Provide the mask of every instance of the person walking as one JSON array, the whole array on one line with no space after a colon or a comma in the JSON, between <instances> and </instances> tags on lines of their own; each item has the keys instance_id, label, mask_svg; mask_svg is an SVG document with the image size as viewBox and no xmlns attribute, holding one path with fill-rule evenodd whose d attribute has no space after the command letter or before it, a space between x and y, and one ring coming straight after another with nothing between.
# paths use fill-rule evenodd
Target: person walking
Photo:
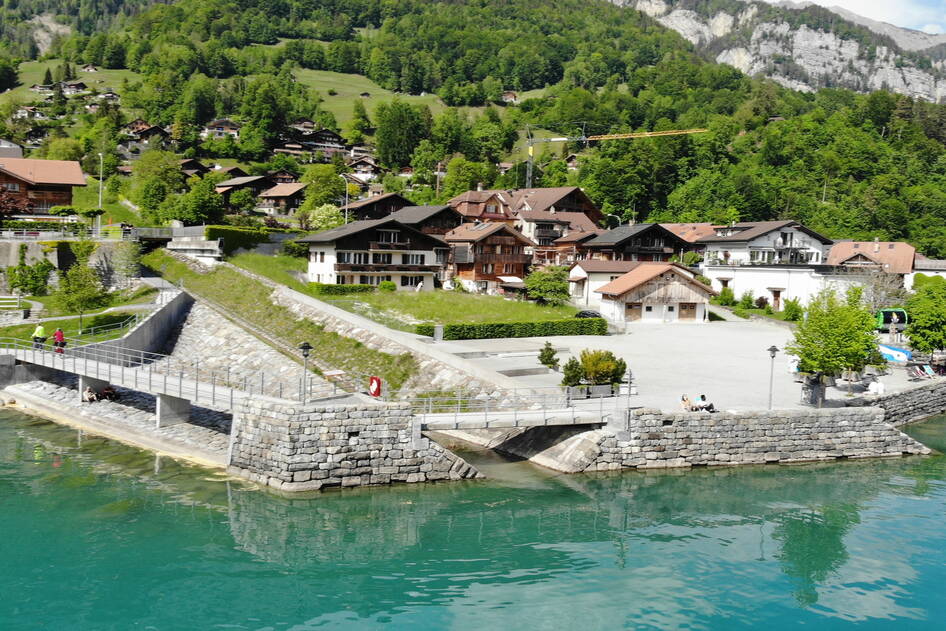
<instances>
[{"instance_id":1,"label":"person walking","mask_svg":"<svg viewBox=\"0 0 946 631\"><path fill-rule=\"evenodd\" d=\"M60 354L64 353L64 349L66 345L65 336L63 330L58 326L53 335L54 341L55 352Z\"/></svg>"},{"instance_id":2,"label":"person walking","mask_svg":"<svg viewBox=\"0 0 946 631\"><path fill-rule=\"evenodd\" d=\"M42 349L45 342L47 338L45 329L42 323L38 323L34 330L32 334L33 346L34 349Z\"/></svg>"}]
</instances>

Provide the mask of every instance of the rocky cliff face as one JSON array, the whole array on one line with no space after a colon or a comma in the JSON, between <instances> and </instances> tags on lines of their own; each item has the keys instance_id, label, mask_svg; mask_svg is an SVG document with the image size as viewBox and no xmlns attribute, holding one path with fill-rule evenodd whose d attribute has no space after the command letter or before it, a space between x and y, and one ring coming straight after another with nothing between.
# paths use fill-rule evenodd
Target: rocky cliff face
<instances>
[{"instance_id":1,"label":"rocky cliff face","mask_svg":"<svg viewBox=\"0 0 946 631\"><path fill-rule=\"evenodd\" d=\"M925 34L880 23L856 16L857 20L817 6L786 3L776 6L765 3L736 0L709 3L703 0L611 0L616 4L639 10L682 35L700 51L719 62L729 64L750 75L762 74L790 88L807 91L823 87L843 87L863 92L884 89L922 99L940 102L946 99L946 62L938 59L941 55L924 55L923 50L940 45L945 37Z\"/></svg>"}]
</instances>

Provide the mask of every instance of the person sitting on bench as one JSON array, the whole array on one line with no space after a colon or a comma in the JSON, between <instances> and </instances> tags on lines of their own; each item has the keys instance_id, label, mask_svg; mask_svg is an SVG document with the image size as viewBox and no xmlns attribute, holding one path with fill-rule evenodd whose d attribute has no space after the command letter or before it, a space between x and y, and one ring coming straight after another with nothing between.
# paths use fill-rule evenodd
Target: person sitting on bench
<instances>
[{"instance_id":1,"label":"person sitting on bench","mask_svg":"<svg viewBox=\"0 0 946 631\"><path fill-rule=\"evenodd\" d=\"M701 394L696 403L696 408L700 410L705 411L712 413L717 412L713 403L707 401L705 394Z\"/></svg>"}]
</instances>

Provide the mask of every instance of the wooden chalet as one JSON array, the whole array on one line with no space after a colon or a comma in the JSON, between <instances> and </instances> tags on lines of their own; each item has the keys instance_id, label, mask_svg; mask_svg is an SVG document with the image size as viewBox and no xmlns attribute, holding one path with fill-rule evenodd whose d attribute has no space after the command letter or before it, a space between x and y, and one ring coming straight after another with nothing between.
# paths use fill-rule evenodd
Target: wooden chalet
<instances>
[{"instance_id":1,"label":"wooden chalet","mask_svg":"<svg viewBox=\"0 0 946 631\"><path fill-rule=\"evenodd\" d=\"M461 282L468 290L495 293L503 283L522 282L528 271L532 258L527 249L534 247L534 243L508 224L500 222L465 223L443 236L450 247L450 275L454 282Z\"/></svg>"},{"instance_id":2,"label":"wooden chalet","mask_svg":"<svg viewBox=\"0 0 946 631\"><path fill-rule=\"evenodd\" d=\"M279 214L286 215L291 213L301 205L304 200L306 185L303 183L293 182L291 183L277 183L271 188L266 190L259 194L260 204L260 208L270 214Z\"/></svg>"},{"instance_id":3,"label":"wooden chalet","mask_svg":"<svg viewBox=\"0 0 946 631\"><path fill-rule=\"evenodd\" d=\"M230 137L238 141L242 125L228 118L222 118L208 122L200 133L200 137L206 139L221 139Z\"/></svg>"},{"instance_id":4,"label":"wooden chalet","mask_svg":"<svg viewBox=\"0 0 946 631\"><path fill-rule=\"evenodd\" d=\"M460 226L463 222L463 217L455 210L448 205L438 206L408 206L390 215L389 218L411 227L425 234L444 235Z\"/></svg>"},{"instance_id":5,"label":"wooden chalet","mask_svg":"<svg viewBox=\"0 0 946 631\"><path fill-rule=\"evenodd\" d=\"M620 226L599 235L583 244L584 249L588 252L588 258L607 260L652 261L668 261L675 255L679 255L691 248L690 244L659 224L635 224Z\"/></svg>"},{"instance_id":6,"label":"wooden chalet","mask_svg":"<svg viewBox=\"0 0 946 631\"><path fill-rule=\"evenodd\" d=\"M31 214L48 214L49 209L55 206L67 206L72 204L72 188L76 186L86 186L86 180L79 163L75 161L71 161L13 158L0 158L0 187L12 196L28 201L31 206Z\"/></svg>"},{"instance_id":7,"label":"wooden chalet","mask_svg":"<svg viewBox=\"0 0 946 631\"><path fill-rule=\"evenodd\" d=\"M461 214L466 221L479 222L505 222L511 224L515 221L511 208L511 195L509 191L501 190L476 190L465 192L451 199L447 203Z\"/></svg>"},{"instance_id":8,"label":"wooden chalet","mask_svg":"<svg viewBox=\"0 0 946 631\"><path fill-rule=\"evenodd\" d=\"M179 162L182 173L185 179L196 175L201 177L210 172L210 168L204 165L196 159L192 158L187 159L183 159Z\"/></svg>"},{"instance_id":9,"label":"wooden chalet","mask_svg":"<svg viewBox=\"0 0 946 631\"><path fill-rule=\"evenodd\" d=\"M352 202L341 208L342 212L357 220L382 219L408 206L414 205L409 200L397 193L387 193Z\"/></svg>"}]
</instances>

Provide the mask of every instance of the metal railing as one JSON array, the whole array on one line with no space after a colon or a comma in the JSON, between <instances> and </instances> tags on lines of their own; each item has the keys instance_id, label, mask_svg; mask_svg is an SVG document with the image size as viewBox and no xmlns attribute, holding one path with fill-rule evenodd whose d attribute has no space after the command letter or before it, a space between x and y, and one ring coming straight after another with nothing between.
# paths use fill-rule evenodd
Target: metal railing
<instances>
[{"instance_id":1,"label":"metal railing","mask_svg":"<svg viewBox=\"0 0 946 631\"><path fill-rule=\"evenodd\" d=\"M276 379L263 372L242 373L238 371L201 366L200 358L186 361L167 355L125 348L110 342L104 342L67 346L61 354L48 344L31 343L20 339L0 338L0 352L14 355L20 360L114 383L118 385L155 394L160 393L187 398L193 402L233 408L236 399L255 397L305 402L340 395L338 386L324 383L313 375L300 373L296 380Z\"/></svg>"},{"instance_id":2,"label":"metal railing","mask_svg":"<svg viewBox=\"0 0 946 631\"><path fill-rule=\"evenodd\" d=\"M93 337L113 331L120 330L126 328L132 328L140 322L141 318L141 314L134 314L121 321L109 324L80 329L76 338L67 338L67 340L81 341L86 342L81 338L88 337Z\"/></svg>"}]
</instances>

